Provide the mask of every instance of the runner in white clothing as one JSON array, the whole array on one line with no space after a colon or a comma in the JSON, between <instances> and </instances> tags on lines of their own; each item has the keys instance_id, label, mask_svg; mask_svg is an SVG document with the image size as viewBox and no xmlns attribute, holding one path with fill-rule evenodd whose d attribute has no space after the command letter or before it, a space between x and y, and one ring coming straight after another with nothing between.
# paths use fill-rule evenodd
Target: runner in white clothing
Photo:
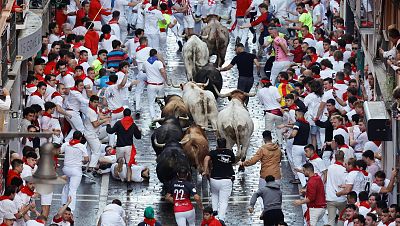
<instances>
[{"instance_id":1,"label":"runner in white clothing","mask_svg":"<svg viewBox=\"0 0 400 226\"><path fill-rule=\"evenodd\" d=\"M33 105L33 104L37 104L40 105L44 110L44 102L45 104L44 95L46 91L47 87L47 85L43 82L39 82L37 86L37 90L34 92L28 97L27 104L26 106L29 107Z\"/></svg>"},{"instance_id":2,"label":"runner in white clothing","mask_svg":"<svg viewBox=\"0 0 400 226\"><path fill-rule=\"evenodd\" d=\"M125 210L122 208L122 204L120 200L116 199L114 200L113 200L111 204L109 204L104 208L103 212L100 217L99 221L97 225L100 226L109 226L113 225L124 226L126 225L125 218Z\"/></svg>"},{"instance_id":3,"label":"runner in white clothing","mask_svg":"<svg viewBox=\"0 0 400 226\"><path fill-rule=\"evenodd\" d=\"M111 166L111 174L114 179L120 180L123 182L127 180L127 167L125 163L124 165L124 159L120 158L117 163L113 163ZM144 180L148 181L149 177L149 168L144 166L136 165L132 164L131 167L132 172L131 177L131 181L136 182L143 182Z\"/></svg>"},{"instance_id":4,"label":"runner in white clothing","mask_svg":"<svg viewBox=\"0 0 400 226\"><path fill-rule=\"evenodd\" d=\"M120 36L119 40L122 42L124 42L126 38L127 34L128 26L127 16L125 14L127 7L132 7L136 6L139 2L140 1L135 1L131 2L126 0L115 0L114 2L113 11L119 11L119 18L118 23L120 30ZM114 18L114 14L113 12L113 16Z\"/></svg>"},{"instance_id":5,"label":"runner in white clothing","mask_svg":"<svg viewBox=\"0 0 400 226\"><path fill-rule=\"evenodd\" d=\"M135 102L136 118L140 117L142 103L141 105L141 97L143 93L144 89L146 85L147 76L146 75L143 71L143 67L144 63L150 56L150 50L153 48L148 46L148 41L147 37L141 37L139 40L139 45L136 49L136 60L138 68L138 73L136 78L139 82L135 90Z\"/></svg>"},{"instance_id":6,"label":"runner in white clothing","mask_svg":"<svg viewBox=\"0 0 400 226\"><path fill-rule=\"evenodd\" d=\"M144 26L145 34L148 38L149 46L157 50L160 50L160 31L158 26L158 22L160 21L164 24L166 24L166 21L163 16L161 11L158 8L158 3L157 1L153 1L153 5L150 7L144 10Z\"/></svg>"}]
</instances>

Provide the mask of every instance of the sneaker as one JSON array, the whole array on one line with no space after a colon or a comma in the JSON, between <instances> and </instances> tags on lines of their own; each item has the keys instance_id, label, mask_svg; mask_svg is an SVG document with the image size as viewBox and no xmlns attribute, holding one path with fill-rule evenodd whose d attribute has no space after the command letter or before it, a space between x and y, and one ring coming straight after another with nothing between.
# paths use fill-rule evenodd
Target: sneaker
<instances>
[{"instance_id":1,"label":"sneaker","mask_svg":"<svg viewBox=\"0 0 400 226\"><path fill-rule=\"evenodd\" d=\"M245 167L244 166L240 166L238 169L238 172L244 172L245 171Z\"/></svg>"},{"instance_id":2,"label":"sneaker","mask_svg":"<svg viewBox=\"0 0 400 226\"><path fill-rule=\"evenodd\" d=\"M156 122L152 122L149 126L150 129L155 129L156 127Z\"/></svg>"},{"instance_id":3,"label":"sneaker","mask_svg":"<svg viewBox=\"0 0 400 226\"><path fill-rule=\"evenodd\" d=\"M135 116L136 119L139 119L141 115L140 111L136 111Z\"/></svg>"},{"instance_id":4,"label":"sneaker","mask_svg":"<svg viewBox=\"0 0 400 226\"><path fill-rule=\"evenodd\" d=\"M299 179L295 179L288 181L293 184L300 184L301 183Z\"/></svg>"},{"instance_id":5,"label":"sneaker","mask_svg":"<svg viewBox=\"0 0 400 226\"><path fill-rule=\"evenodd\" d=\"M252 43L255 44L257 40L256 35L255 33L253 36Z\"/></svg>"}]
</instances>

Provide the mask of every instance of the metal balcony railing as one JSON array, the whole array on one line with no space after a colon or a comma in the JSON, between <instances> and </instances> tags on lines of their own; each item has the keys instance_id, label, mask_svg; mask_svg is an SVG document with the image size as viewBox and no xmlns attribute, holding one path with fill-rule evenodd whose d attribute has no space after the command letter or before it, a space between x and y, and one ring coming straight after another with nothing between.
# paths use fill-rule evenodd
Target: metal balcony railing
<instances>
[{"instance_id":1,"label":"metal balcony railing","mask_svg":"<svg viewBox=\"0 0 400 226\"><path fill-rule=\"evenodd\" d=\"M1 42L1 85L4 87L8 80L8 53L7 48L8 50L7 35L7 29L4 29L3 33L2 33L0 38Z\"/></svg>"}]
</instances>

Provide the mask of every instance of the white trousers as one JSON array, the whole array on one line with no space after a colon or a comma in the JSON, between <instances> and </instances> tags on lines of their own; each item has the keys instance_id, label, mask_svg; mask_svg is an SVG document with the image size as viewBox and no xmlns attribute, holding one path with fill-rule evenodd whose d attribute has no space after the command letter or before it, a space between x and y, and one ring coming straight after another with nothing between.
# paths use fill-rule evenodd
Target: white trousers
<instances>
[{"instance_id":1,"label":"white trousers","mask_svg":"<svg viewBox=\"0 0 400 226\"><path fill-rule=\"evenodd\" d=\"M293 163L295 168L301 169L304 164L305 164L306 160L304 149L304 146L297 145L293 145L292 149L292 153ZM303 188L306 184L306 178L304 174L299 172L297 172L297 174Z\"/></svg>"},{"instance_id":2,"label":"white trousers","mask_svg":"<svg viewBox=\"0 0 400 226\"><path fill-rule=\"evenodd\" d=\"M325 164L326 168L328 168L331 164L331 159L332 151L327 151L326 149L323 153L322 158Z\"/></svg>"},{"instance_id":3,"label":"white trousers","mask_svg":"<svg viewBox=\"0 0 400 226\"><path fill-rule=\"evenodd\" d=\"M84 134L91 152L89 167L96 167L101 153L101 143L97 134L98 133L88 132Z\"/></svg>"},{"instance_id":4,"label":"white trousers","mask_svg":"<svg viewBox=\"0 0 400 226\"><path fill-rule=\"evenodd\" d=\"M231 195L232 187L232 180L228 179L219 179L219 180L211 178L210 181L210 186L212 195L212 207L214 211L218 211L218 219L223 220L225 220L226 211L228 206L229 196Z\"/></svg>"},{"instance_id":5,"label":"white trousers","mask_svg":"<svg viewBox=\"0 0 400 226\"><path fill-rule=\"evenodd\" d=\"M71 127L71 131L70 131L65 139L66 143L67 142L72 139L73 135L73 134L75 131L79 131L83 133L84 135L85 129L82 119L79 112L70 110L67 110L67 111L71 116L71 118L67 117L66 118L69 123L70 123Z\"/></svg>"},{"instance_id":6,"label":"white trousers","mask_svg":"<svg viewBox=\"0 0 400 226\"><path fill-rule=\"evenodd\" d=\"M293 157L293 140L295 139L287 139L286 142L286 151L289 163L290 166L292 171L295 178L296 179L298 179L297 172L294 170L295 166L294 168Z\"/></svg>"},{"instance_id":7,"label":"white trousers","mask_svg":"<svg viewBox=\"0 0 400 226\"><path fill-rule=\"evenodd\" d=\"M276 127L282 124L283 124L283 117L270 113L266 112L265 115L265 130L267 130L273 132L275 131L278 141L279 144L282 144L282 133L281 129L279 129Z\"/></svg>"},{"instance_id":8,"label":"white trousers","mask_svg":"<svg viewBox=\"0 0 400 226\"><path fill-rule=\"evenodd\" d=\"M323 217L326 211L326 209L324 208L309 208L310 222L309 226L316 226L318 221Z\"/></svg>"},{"instance_id":9,"label":"white trousers","mask_svg":"<svg viewBox=\"0 0 400 226\"><path fill-rule=\"evenodd\" d=\"M148 95L148 99L150 115L152 120L154 120L156 116L155 109L155 101L157 96L164 96L164 85L154 85L148 84L147 87Z\"/></svg>"},{"instance_id":10,"label":"white trousers","mask_svg":"<svg viewBox=\"0 0 400 226\"><path fill-rule=\"evenodd\" d=\"M111 126L115 126L113 125L119 120L123 118L123 111L119 113L112 113L111 116ZM109 139L109 145L111 146L115 146L116 142L116 138L115 134L110 134L108 135Z\"/></svg>"},{"instance_id":11,"label":"white trousers","mask_svg":"<svg viewBox=\"0 0 400 226\"><path fill-rule=\"evenodd\" d=\"M184 212L176 212L175 215L176 222L178 226L187 226L187 222L189 225L190 226L195 226L195 211L193 208L192 210Z\"/></svg>"},{"instance_id":12,"label":"white trousers","mask_svg":"<svg viewBox=\"0 0 400 226\"><path fill-rule=\"evenodd\" d=\"M237 18L236 21L237 19L236 29L235 27L236 32L234 34L236 35L235 38L240 38L240 43L246 46L249 30L249 28L240 29L240 26L242 26L250 22L250 19L248 18Z\"/></svg>"},{"instance_id":13,"label":"white trousers","mask_svg":"<svg viewBox=\"0 0 400 226\"><path fill-rule=\"evenodd\" d=\"M175 13L173 14L179 25L178 36L179 38L179 35L183 33L184 29L184 17L183 13Z\"/></svg>"},{"instance_id":14,"label":"white trousers","mask_svg":"<svg viewBox=\"0 0 400 226\"><path fill-rule=\"evenodd\" d=\"M121 37L120 41L123 43L125 43L125 39L126 39L128 33L127 30L128 26L128 22L125 16L124 17L120 17L118 21L118 22L120 29L120 33Z\"/></svg>"},{"instance_id":15,"label":"white trousers","mask_svg":"<svg viewBox=\"0 0 400 226\"><path fill-rule=\"evenodd\" d=\"M143 93L144 89L146 85L145 82L147 79L147 78L146 74L139 70L139 71L136 77L136 80L139 80L139 84L136 85L135 92L135 105L136 111L140 111L141 109L141 97Z\"/></svg>"},{"instance_id":16,"label":"white trousers","mask_svg":"<svg viewBox=\"0 0 400 226\"><path fill-rule=\"evenodd\" d=\"M62 204L64 204L67 202L68 196L71 196L72 202L71 200L71 204L68 206L70 207L72 212L74 212L76 205L76 201L77 191L81 181L82 175L82 171L81 167L72 167L64 166L62 170L63 170L64 175L67 176L67 184L64 185L62 192Z\"/></svg>"},{"instance_id":17,"label":"white trousers","mask_svg":"<svg viewBox=\"0 0 400 226\"><path fill-rule=\"evenodd\" d=\"M148 46L152 48L157 50L158 52L160 49L160 34L147 34L148 42Z\"/></svg>"},{"instance_id":18,"label":"white trousers","mask_svg":"<svg viewBox=\"0 0 400 226\"><path fill-rule=\"evenodd\" d=\"M283 71L286 71L287 69L290 65L291 64L290 61L276 61L272 63L274 64L273 65L271 71L271 75L270 80L273 86L274 85L276 84L276 80L278 76L279 73Z\"/></svg>"}]
</instances>

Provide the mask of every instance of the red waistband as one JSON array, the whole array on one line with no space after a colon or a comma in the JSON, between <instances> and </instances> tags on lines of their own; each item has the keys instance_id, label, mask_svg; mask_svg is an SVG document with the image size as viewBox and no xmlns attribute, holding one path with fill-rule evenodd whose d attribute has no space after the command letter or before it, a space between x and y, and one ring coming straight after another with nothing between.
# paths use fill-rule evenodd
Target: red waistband
<instances>
[{"instance_id":1,"label":"red waistband","mask_svg":"<svg viewBox=\"0 0 400 226\"><path fill-rule=\"evenodd\" d=\"M160 28L160 32L166 32L166 29L164 28Z\"/></svg>"},{"instance_id":2,"label":"red waistband","mask_svg":"<svg viewBox=\"0 0 400 226\"><path fill-rule=\"evenodd\" d=\"M118 108L114 110L113 110L110 112L116 114L121 112L124 111L124 107L119 107L121 108Z\"/></svg>"},{"instance_id":3,"label":"red waistband","mask_svg":"<svg viewBox=\"0 0 400 226\"><path fill-rule=\"evenodd\" d=\"M280 109L278 108L279 109L268 110L264 110L264 115L266 112L279 116L283 116L283 115Z\"/></svg>"}]
</instances>

